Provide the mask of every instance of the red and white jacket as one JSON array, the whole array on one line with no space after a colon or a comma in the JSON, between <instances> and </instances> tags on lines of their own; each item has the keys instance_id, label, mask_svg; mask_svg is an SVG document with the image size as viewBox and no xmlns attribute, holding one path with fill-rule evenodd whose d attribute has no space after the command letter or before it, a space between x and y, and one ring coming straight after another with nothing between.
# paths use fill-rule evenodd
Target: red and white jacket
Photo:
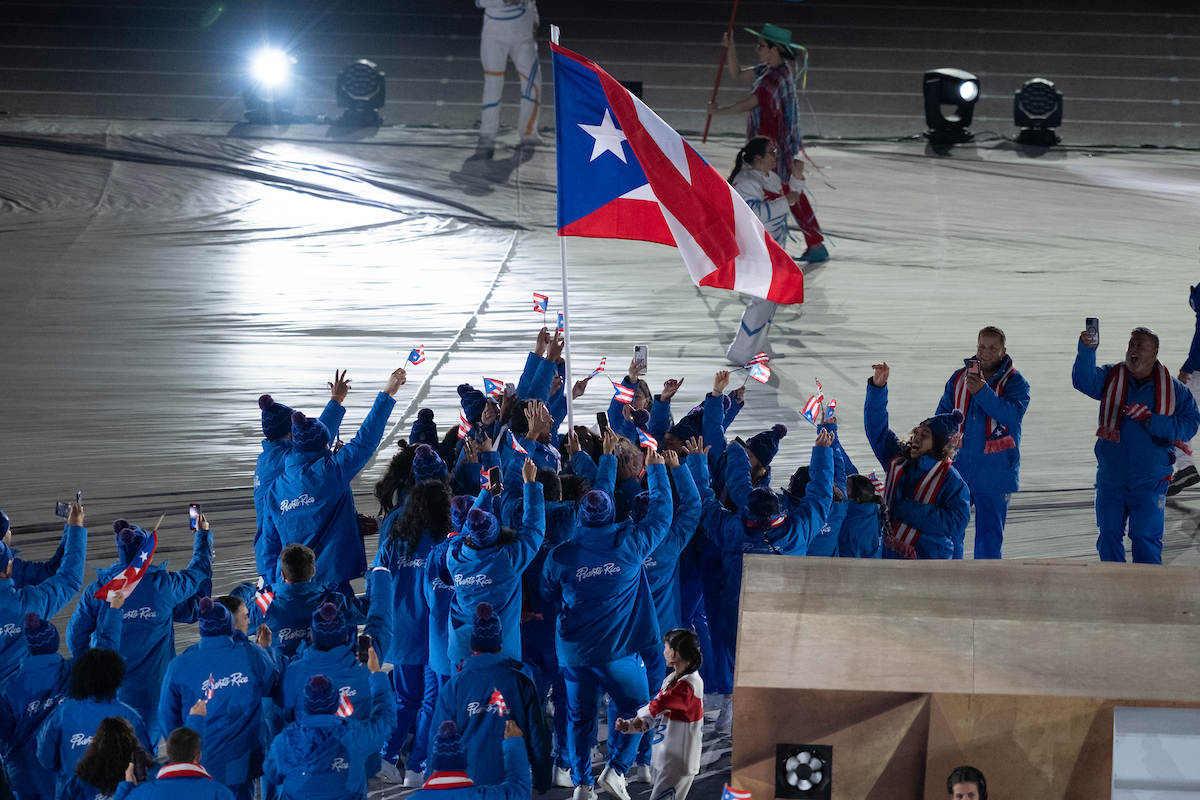
<instances>
[{"instance_id":1,"label":"red and white jacket","mask_svg":"<svg viewBox=\"0 0 1200 800\"><path fill-rule=\"evenodd\" d=\"M670 689L666 688L671 677L665 679L658 695L647 705L639 710L638 717L655 724L651 730L652 740L651 766L660 774L682 777L699 773L702 743L703 707L703 681L696 672L683 677Z\"/></svg>"}]
</instances>

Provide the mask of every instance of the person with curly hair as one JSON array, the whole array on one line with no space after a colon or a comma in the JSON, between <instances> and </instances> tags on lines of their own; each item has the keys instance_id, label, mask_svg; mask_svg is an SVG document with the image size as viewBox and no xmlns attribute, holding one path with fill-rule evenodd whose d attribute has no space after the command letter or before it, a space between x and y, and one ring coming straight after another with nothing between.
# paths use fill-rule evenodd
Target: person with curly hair
<instances>
[{"instance_id":1,"label":"person with curly hair","mask_svg":"<svg viewBox=\"0 0 1200 800\"><path fill-rule=\"evenodd\" d=\"M129 720L120 716L112 716L101 720L83 756L76 765L73 773L57 795L58 800L94 800L98 797L112 797L126 777L130 767L144 776L154 763L151 754L144 750Z\"/></svg>"},{"instance_id":2,"label":"person with curly hair","mask_svg":"<svg viewBox=\"0 0 1200 800\"><path fill-rule=\"evenodd\" d=\"M970 495L966 483L951 463L957 450L958 431L964 417L959 410L931 417L923 421L902 440L890 429L887 410L889 366L885 362L873 365L874 374L867 385L864 413L865 433L875 455L886 472L885 497L893 526L885 540L885 557L936 559L962 558L963 541L970 514Z\"/></svg>"}]
</instances>

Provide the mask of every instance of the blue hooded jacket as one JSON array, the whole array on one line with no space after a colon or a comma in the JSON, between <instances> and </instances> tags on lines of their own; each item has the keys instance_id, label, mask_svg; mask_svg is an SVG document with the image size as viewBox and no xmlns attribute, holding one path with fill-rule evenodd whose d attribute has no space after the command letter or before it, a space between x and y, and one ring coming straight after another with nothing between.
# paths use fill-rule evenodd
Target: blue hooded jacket
<instances>
[{"instance_id":1,"label":"blue hooded jacket","mask_svg":"<svg viewBox=\"0 0 1200 800\"><path fill-rule=\"evenodd\" d=\"M841 501L833 497L823 527L808 545L807 556L835 557L839 555L839 538L842 524L847 512L847 501L845 497L846 483L849 461L842 448L838 437L836 423L823 423L818 426L818 431L827 430L834 434L834 442L831 447L833 458L833 487L840 488L843 494Z\"/></svg>"},{"instance_id":2,"label":"blue hooded jacket","mask_svg":"<svg viewBox=\"0 0 1200 800\"><path fill-rule=\"evenodd\" d=\"M203 636L196 647L181 654L171 662L164 680L158 711L161 730L168 732L185 724L185 714L205 693L207 686L212 688L213 698L208 701L203 733L202 764L214 779L227 785L243 783L260 776L263 753L260 732L263 725L262 700L274 690L278 677L276 662L264 649L253 643L236 641L230 636Z\"/></svg>"},{"instance_id":3,"label":"blue hooded jacket","mask_svg":"<svg viewBox=\"0 0 1200 800\"><path fill-rule=\"evenodd\" d=\"M24 616L32 611L47 621L55 616L74 596L81 586L86 555L87 530L83 527L67 525L64 530L64 557L56 574L36 584L18 588L13 579L0 579L0 681L6 680L17 671L28 654L28 648L24 634Z\"/></svg>"},{"instance_id":4,"label":"blue hooded jacket","mask_svg":"<svg viewBox=\"0 0 1200 800\"><path fill-rule=\"evenodd\" d=\"M72 662L56 653L27 656L20 670L0 686L0 754L6 766L13 791L23 795L53 795L55 791L55 774L42 767L37 757L37 733L42 724L58 706L66 700L70 684ZM118 650L120 644L121 612L106 605L101 614L96 646L101 649Z\"/></svg>"},{"instance_id":5,"label":"blue hooded jacket","mask_svg":"<svg viewBox=\"0 0 1200 800\"><path fill-rule=\"evenodd\" d=\"M146 725L138 712L128 705L118 700L105 701L68 699L53 710L42 725L37 734L37 756L43 767L57 774L58 791L62 789L74 773L75 768L86 752L100 723L107 717L122 716L130 722L139 741L148 753L154 753Z\"/></svg>"},{"instance_id":6,"label":"blue hooded jacket","mask_svg":"<svg viewBox=\"0 0 1200 800\"><path fill-rule=\"evenodd\" d=\"M467 774L478 786L502 785L506 780L502 744L506 721L509 717L523 730L529 760L533 767L533 786L541 794L552 787L551 736L534 682L522 671L522 664L495 653L478 653L467 659L458 673L452 676L440 692L434 717L436 729L445 720L456 721L467 757ZM509 712L507 717L488 705L495 691L500 691Z\"/></svg>"},{"instance_id":7,"label":"blue hooded jacket","mask_svg":"<svg viewBox=\"0 0 1200 800\"><path fill-rule=\"evenodd\" d=\"M970 514L969 489L957 470L951 467L934 505L926 504L911 499L910 495L920 480L937 462L932 456L926 455L920 458L913 469L906 469L897 488L897 499L889 509L893 523L906 522L922 532L914 548L918 557L923 559L938 558L942 559L961 558L963 541ZM908 456L909 450L900 445L898 437L888 428L887 387L878 388L868 380L864 412L865 433L874 453L885 472L890 461L897 455Z\"/></svg>"},{"instance_id":8,"label":"blue hooded jacket","mask_svg":"<svg viewBox=\"0 0 1200 800\"><path fill-rule=\"evenodd\" d=\"M311 641L311 615L325 602L333 602L343 609L351 625L361 625L366 621L355 602L347 602L345 595L329 586L318 584L313 580L291 583L282 580L275 584L266 584L259 591L253 583L242 583L229 594L245 602L249 616L249 631L255 631L260 624L266 624L272 633L272 649L285 659L293 658L302 646ZM265 613L259 604L260 595L263 603L268 603Z\"/></svg>"},{"instance_id":9,"label":"blue hooded jacket","mask_svg":"<svg viewBox=\"0 0 1200 800\"><path fill-rule=\"evenodd\" d=\"M434 547L427 556L424 589L425 603L429 609L428 642L429 668L439 676L451 676L454 671L449 654L450 630L450 610L454 597L453 578L450 573L446 561L451 539L448 538Z\"/></svg>"},{"instance_id":10,"label":"blue hooded jacket","mask_svg":"<svg viewBox=\"0 0 1200 800\"><path fill-rule=\"evenodd\" d=\"M371 458L382 438L388 419L396 401L386 393L380 392L355 437L336 453L326 450L319 452L293 452L286 457L284 472L269 487L266 500L271 508L270 524L264 532L266 539L264 564L271 569L271 582L279 582L278 556L285 545L297 542L311 548L316 555L316 581L337 585L363 576L366 571L365 550L359 532L351 482Z\"/></svg>"},{"instance_id":11,"label":"blue hooded jacket","mask_svg":"<svg viewBox=\"0 0 1200 800\"><path fill-rule=\"evenodd\" d=\"M407 543L389 536L392 526L398 524L404 509L397 509L388 516L380 527L378 548L374 561L375 566L385 566L392 574L392 592L389 602L392 610L393 632L391 647L384 660L396 665L424 665L430 662L430 610L425 595L426 569L431 550L438 544L426 531L417 542L415 552L407 553Z\"/></svg>"},{"instance_id":12,"label":"blue hooded jacket","mask_svg":"<svg viewBox=\"0 0 1200 800\"><path fill-rule=\"evenodd\" d=\"M264 439L262 443L262 452L258 457L254 474L253 493L256 521L254 544L257 571L260 576L269 577L275 574L278 565L269 562L270 555L263 535L272 510L266 501L269 486L284 472L286 457L292 453L292 445L289 438L275 441ZM318 419L326 427L332 440L338 439L341 422L345 414L345 408L340 402L330 399Z\"/></svg>"},{"instance_id":13,"label":"blue hooded jacket","mask_svg":"<svg viewBox=\"0 0 1200 800\"><path fill-rule=\"evenodd\" d=\"M644 561L669 532L672 518L672 500L666 467L660 463L647 466L649 504L647 515L639 522L627 521L592 527L579 527L571 540L556 547L547 558L541 583L543 598L552 603L561 601L562 609L557 621L556 641L559 664L564 667L598 666L638 653L658 643L660 638L655 608L643 567Z\"/></svg>"},{"instance_id":14,"label":"blue hooded jacket","mask_svg":"<svg viewBox=\"0 0 1200 800\"><path fill-rule=\"evenodd\" d=\"M505 779L503 783L495 786L457 786L444 788L434 787L423 787L412 796L413 800L529 800L532 792L529 760L526 746L520 737L502 739L502 744Z\"/></svg>"},{"instance_id":15,"label":"blue hooded jacket","mask_svg":"<svg viewBox=\"0 0 1200 800\"><path fill-rule=\"evenodd\" d=\"M1005 494L1019 491L1020 446L1023 418L1030 402L1030 387L1027 380L1015 369L1006 385L1003 396L997 396L995 389L1004 373L1011 365L1011 358L1006 354L995 374L971 399L964 422L962 444L953 461L955 467L973 492ZM1006 428L1016 443L1015 447L993 453L984 453L988 434L985 422L988 417ZM951 413L954 409L954 387L960 370L954 373L946 383L944 393L937 407L936 414Z\"/></svg>"},{"instance_id":16,"label":"blue hooded jacket","mask_svg":"<svg viewBox=\"0 0 1200 800\"><path fill-rule=\"evenodd\" d=\"M1097 437L1094 449L1097 461L1097 490L1138 493L1149 491L1172 477L1173 441L1190 441L1200 426L1200 412L1190 391L1172 376L1175 396L1175 413L1171 415L1152 414L1148 422L1139 422L1122 415L1119 443ZM1108 371L1117 365L1096 366L1096 351L1080 342L1072 373L1072 381L1075 388L1093 399L1100 399ZM1154 381L1147 380L1139 386L1131 376L1128 381L1127 404L1143 403L1153 412L1156 406Z\"/></svg>"},{"instance_id":17,"label":"blue hooded jacket","mask_svg":"<svg viewBox=\"0 0 1200 800\"><path fill-rule=\"evenodd\" d=\"M367 720L347 719L332 714L310 715L286 728L272 743L265 764L265 774L270 781L280 786L282 800L365 800L367 791L366 763L381 747L396 725L396 703L385 673L377 672L370 676L371 714Z\"/></svg>"},{"instance_id":18,"label":"blue hooded jacket","mask_svg":"<svg viewBox=\"0 0 1200 800\"><path fill-rule=\"evenodd\" d=\"M119 784L116 792L113 796L114 800L191 800L235 800L235 796L227 787L211 778L199 777L169 777L160 775L138 785L123 781Z\"/></svg>"},{"instance_id":19,"label":"blue hooded jacket","mask_svg":"<svg viewBox=\"0 0 1200 800\"><path fill-rule=\"evenodd\" d=\"M202 581L212 577L213 538L211 530L196 529L193 538L193 554L187 569L168 573L165 562L151 566L133 592L126 598L122 609L123 617L120 653L126 665L126 677L119 694L120 700L151 715L158 706L160 689L169 662L175 655L174 626L172 616L176 606L186 603L194 594ZM97 577L84 591L68 624L67 641L71 654L76 657L89 647L89 641L97 626L97 616L105 602L94 597L97 590L127 567L121 554L112 565L99 569Z\"/></svg>"},{"instance_id":20,"label":"blue hooded jacket","mask_svg":"<svg viewBox=\"0 0 1200 800\"><path fill-rule=\"evenodd\" d=\"M847 512L844 518L839 535L839 556L859 558L882 558L882 536L879 506L875 503L859 503L847 500Z\"/></svg>"},{"instance_id":21,"label":"blue hooded jacket","mask_svg":"<svg viewBox=\"0 0 1200 800\"><path fill-rule=\"evenodd\" d=\"M65 525L64 532L51 559L45 562L36 562L26 561L17 557L20 551L16 549L11 549L12 557L12 572L11 577L16 588L22 588L39 584L57 573L60 567L65 551Z\"/></svg>"},{"instance_id":22,"label":"blue hooded jacket","mask_svg":"<svg viewBox=\"0 0 1200 800\"><path fill-rule=\"evenodd\" d=\"M696 533L701 511L700 495L690 470L684 464L672 471L679 502L674 511L669 532L645 560L643 566L654 603L661 636L681 625L681 603L679 579L679 559L684 548Z\"/></svg>"}]
</instances>

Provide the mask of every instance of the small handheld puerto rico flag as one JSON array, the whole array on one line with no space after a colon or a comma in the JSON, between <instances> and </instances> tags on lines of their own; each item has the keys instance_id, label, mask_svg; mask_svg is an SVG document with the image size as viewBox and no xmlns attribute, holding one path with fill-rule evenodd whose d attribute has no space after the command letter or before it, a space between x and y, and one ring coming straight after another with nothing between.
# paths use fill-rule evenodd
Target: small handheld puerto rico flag
<instances>
[{"instance_id":1,"label":"small handheld puerto rico flag","mask_svg":"<svg viewBox=\"0 0 1200 800\"><path fill-rule=\"evenodd\" d=\"M606 363L606 357L602 357L598 366L595 370L593 370L589 376L589 379L596 376L601 373L605 371Z\"/></svg>"},{"instance_id":2,"label":"small handheld puerto rico flag","mask_svg":"<svg viewBox=\"0 0 1200 800\"><path fill-rule=\"evenodd\" d=\"M460 410L460 420L458 428L458 439L465 439L472 429L472 426L466 418L464 411Z\"/></svg>"},{"instance_id":3,"label":"small handheld puerto rico flag","mask_svg":"<svg viewBox=\"0 0 1200 800\"><path fill-rule=\"evenodd\" d=\"M747 790L738 790L731 788L727 783L724 787L722 795L722 800L751 800L751 792Z\"/></svg>"},{"instance_id":4,"label":"small handheld puerto rico flag","mask_svg":"<svg viewBox=\"0 0 1200 800\"><path fill-rule=\"evenodd\" d=\"M748 374L750 378L755 380L760 383L766 384L770 378L771 374L771 369L764 363L751 363Z\"/></svg>"},{"instance_id":5,"label":"small handheld puerto rico flag","mask_svg":"<svg viewBox=\"0 0 1200 800\"><path fill-rule=\"evenodd\" d=\"M658 442L646 432L640 429L637 429L639 444L646 447L656 450L658 449Z\"/></svg>"},{"instance_id":6,"label":"small handheld puerto rico flag","mask_svg":"<svg viewBox=\"0 0 1200 800\"><path fill-rule=\"evenodd\" d=\"M122 592L127 599L137 587L151 565L157 542L157 530L152 530L136 554L125 568L102 586L94 593L94 597L106 601L111 601L112 594L116 592Z\"/></svg>"},{"instance_id":7,"label":"small handheld puerto rico flag","mask_svg":"<svg viewBox=\"0 0 1200 800\"><path fill-rule=\"evenodd\" d=\"M558 319L556 332L561 334L564 330L564 317L562 312L558 312Z\"/></svg>"},{"instance_id":8,"label":"small handheld puerto rico flag","mask_svg":"<svg viewBox=\"0 0 1200 800\"><path fill-rule=\"evenodd\" d=\"M215 682L212 672L209 677L202 685L202 691L206 702L212 702L215 692Z\"/></svg>"},{"instance_id":9,"label":"small handheld puerto rico flag","mask_svg":"<svg viewBox=\"0 0 1200 800\"><path fill-rule=\"evenodd\" d=\"M340 690L338 707L335 713L337 717L348 718L352 716L354 712L354 707L348 696L348 687L344 687Z\"/></svg>"},{"instance_id":10,"label":"small handheld puerto rico flag","mask_svg":"<svg viewBox=\"0 0 1200 800\"><path fill-rule=\"evenodd\" d=\"M504 382L500 379L493 379L483 376L484 390L484 394L491 396L498 396L502 394L504 390Z\"/></svg>"},{"instance_id":11,"label":"small handheld puerto rico flag","mask_svg":"<svg viewBox=\"0 0 1200 800\"><path fill-rule=\"evenodd\" d=\"M811 396L806 403L802 411L802 416L812 424L818 424L816 417L824 398L823 389L819 381L816 381L817 393Z\"/></svg>"},{"instance_id":12,"label":"small handheld puerto rico flag","mask_svg":"<svg viewBox=\"0 0 1200 800\"><path fill-rule=\"evenodd\" d=\"M831 399L827 407L826 416L827 418L833 416L836 409L837 402L836 399Z\"/></svg>"},{"instance_id":13,"label":"small handheld puerto rico flag","mask_svg":"<svg viewBox=\"0 0 1200 800\"><path fill-rule=\"evenodd\" d=\"M411 350L407 360L414 365L418 365L424 362L425 358L423 345L418 345Z\"/></svg>"},{"instance_id":14,"label":"small handheld puerto rico flag","mask_svg":"<svg viewBox=\"0 0 1200 800\"><path fill-rule=\"evenodd\" d=\"M524 455L528 455L528 451L521 446L517 439L516 435L510 431L511 443L514 450Z\"/></svg>"},{"instance_id":15,"label":"small handheld puerto rico flag","mask_svg":"<svg viewBox=\"0 0 1200 800\"><path fill-rule=\"evenodd\" d=\"M873 470L867 477L874 487L876 491L882 494L885 488L884 484L877 478L876 474Z\"/></svg>"},{"instance_id":16,"label":"small handheld puerto rico flag","mask_svg":"<svg viewBox=\"0 0 1200 800\"><path fill-rule=\"evenodd\" d=\"M769 356L764 352L759 352L749 361L747 365L766 364L769 362Z\"/></svg>"},{"instance_id":17,"label":"small handheld puerto rico flag","mask_svg":"<svg viewBox=\"0 0 1200 800\"><path fill-rule=\"evenodd\" d=\"M543 314L547 313L548 307L548 296L536 293L533 293L533 308L534 312Z\"/></svg>"},{"instance_id":18,"label":"small handheld puerto rico flag","mask_svg":"<svg viewBox=\"0 0 1200 800\"><path fill-rule=\"evenodd\" d=\"M480 469L480 489L487 488L490 483L489 469Z\"/></svg>"},{"instance_id":19,"label":"small handheld puerto rico flag","mask_svg":"<svg viewBox=\"0 0 1200 800\"><path fill-rule=\"evenodd\" d=\"M631 387L613 382L615 392L614 399L623 404L629 404L633 401L635 393L635 387Z\"/></svg>"},{"instance_id":20,"label":"small handheld puerto rico flag","mask_svg":"<svg viewBox=\"0 0 1200 800\"><path fill-rule=\"evenodd\" d=\"M254 596L254 600L261 613L265 614L272 603L275 596L273 592L268 589L266 590L256 590Z\"/></svg>"},{"instance_id":21,"label":"small handheld puerto rico flag","mask_svg":"<svg viewBox=\"0 0 1200 800\"><path fill-rule=\"evenodd\" d=\"M488 712L494 712L503 717L508 716L508 708L502 694L498 689L495 688L489 700L487 708Z\"/></svg>"}]
</instances>

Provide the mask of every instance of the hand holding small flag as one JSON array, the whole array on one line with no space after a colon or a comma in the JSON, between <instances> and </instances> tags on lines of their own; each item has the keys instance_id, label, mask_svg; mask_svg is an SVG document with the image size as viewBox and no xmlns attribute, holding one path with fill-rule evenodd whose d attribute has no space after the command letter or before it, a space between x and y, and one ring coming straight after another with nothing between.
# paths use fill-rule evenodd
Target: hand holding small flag
<instances>
[{"instance_id":1,"label":"hand holding small flag","mask_svg":"<svg viewBox=\"0 0 1200 800\"><path fill-rule=\"evenodd\" d=\"M414 365L418 365L424 362L425 358L423 345L418 345L411 350L407 360Z\"/></svg>"}]
</instances>

